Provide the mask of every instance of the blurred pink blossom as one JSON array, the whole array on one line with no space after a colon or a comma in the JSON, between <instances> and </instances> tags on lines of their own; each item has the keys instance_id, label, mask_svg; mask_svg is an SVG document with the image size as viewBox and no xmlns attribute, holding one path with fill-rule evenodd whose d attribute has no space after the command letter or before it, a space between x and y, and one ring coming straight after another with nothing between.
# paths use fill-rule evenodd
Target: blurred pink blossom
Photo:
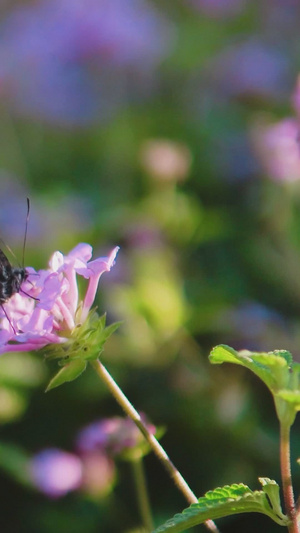
<instances>
[{"instance_id":1,"label":"blurred pink blossom","mask_svg":"<svg viewBox=\"0 0 300 533\"><path fill-rule=\"evenodd\" d=\"M94 451L80 455L83 468L83 473L81 490L93 497L102 497L106 495L112 487L115 480L116 474L115 464L112 458L102 451Z\"/></svg>"},{"instance_id":2,"label":"blurred pink blossom","mask_svg":"<svg viewBox=\"0 0 300 533\"><path fill-rule=\"evenodd\" d=\"M263 117L253 125L251 133L254 149L260 160L261 164L267 175L271 179L278 182L295 182L300 180L300 161L299 138L299 124L297 120L293 118L286 118L280 121L272 123Z\"/></svg>"},{"instance_id":3,"label":"blurred pink blossom","mask_svg":"<svg viewBox=\"0 0 300 533\"><path fill-rule=\"evenodd\" d=\"M183 181L187 178L190 168L192 160L191 153L186 145L182 143L172 141L168 139L149 139L143 143L140 154L141 164L149 175L158 180L165 181Z\"/></svg>"},{"instance_id":4,"label":"blurred pink blossom","mask_svg":"<svg viewBox=\"0 0 300 533\"><path fill-rule=\"evenodd\" d=\"M0 338L0 354L11 351L24 351L37 350L49 344L58 344L67 341L75 327L84 322L87 317L95 298L100 277L105 272L110 271L113 265L119 248L115 247L107 257L103 257L92 260L92 248L89 244L80 243L69 254L64 256L61 252L55 252L51 257L48 270L35 271L32 267L27 267L28 278L22 285L20 292L14 295L5 303L0 316L1 321ZM77 275L88 280L87 289L82 302L79 298L77 282Z\"/></svg>"}]
</instances>

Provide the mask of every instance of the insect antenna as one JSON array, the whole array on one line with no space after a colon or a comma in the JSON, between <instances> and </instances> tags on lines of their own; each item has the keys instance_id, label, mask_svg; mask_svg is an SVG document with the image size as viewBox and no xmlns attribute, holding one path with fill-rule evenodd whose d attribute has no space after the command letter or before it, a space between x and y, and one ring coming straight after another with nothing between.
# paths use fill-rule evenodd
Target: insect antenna
<instances>
[{"instance_id":1,"label":"insect antenna","mask_svg":"<svg viewBox=\"0 0 300 533\"><path fill-rule=\"evenodd\" d=\"M22 266L24 269L25 254L25 250L27 238L27 234L29 218L30 210L30 200L27 196L27 211L25 227L24 239L23 243L22 258ZM20 293L21 292L32 299L36 301L40 301L40 299L32 296L25 292L24 290L20 289ZM38 275L37 273L34 275ZM30 274L33 275L35 274Z\"/></svg>"},{"instance_id":2,"label":"insect antenna","mask_svg":"<svg viewBox=\"0 0 300 533\"><path fill-rule=\"evenodd\" d=\"M25 251L27 236L28 225L30 209L30 201L28 197L27 198L27 211L25 227L24 239L23 243L22 258L22 267L24 268Z\"/></svg>"}]
</instances>

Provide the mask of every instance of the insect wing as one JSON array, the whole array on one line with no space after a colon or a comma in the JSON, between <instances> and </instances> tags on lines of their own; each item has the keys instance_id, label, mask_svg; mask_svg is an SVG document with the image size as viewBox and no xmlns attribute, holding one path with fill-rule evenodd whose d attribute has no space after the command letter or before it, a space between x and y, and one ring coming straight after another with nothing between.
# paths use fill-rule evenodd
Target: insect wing
<instances>
[{"instance_id":1,"label":"insect wing","mask_svg":"<svg viewBox=\"0 0 300 533\"><path fill-rule=\"evenodd\" d=\"M0 248L0 281L6 281L11 278L12 274L12 267L8 259L2 250Z\"/></svg>"}]
</instances>

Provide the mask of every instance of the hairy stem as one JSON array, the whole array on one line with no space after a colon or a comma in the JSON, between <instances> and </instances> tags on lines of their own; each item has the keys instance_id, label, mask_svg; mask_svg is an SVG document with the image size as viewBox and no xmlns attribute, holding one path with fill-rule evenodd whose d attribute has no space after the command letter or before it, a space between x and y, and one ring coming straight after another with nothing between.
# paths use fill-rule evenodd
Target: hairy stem
<instances>
[{"instance_id":1,"label":"hairy stem","mask_svg":"<svg viewBox=\"0 0 300 533\"><path fill-rule=\"evenodd\" d=\"M153 523L148 495L148 494L142 457L138 457L136 460L131 462L132 465L136 489L138 503L143 524L147 532L151 532L154 528Z\"/></svg>"},{"instance_id":2,"label":"hairy stem","mask_svg":"<svg viewBox=\"0 0 300 533\"><path fill-rule=\"evenodd\" d=\"M280 435L280 453L281 473L283 490L285 506L285 512L292 522L289 526L289 533L300 533L299 525L297 519L293 489L292 482L291 470L290 455L290 426L281 424Z\"/></svg>"},{"instance_id":3,"label":"hairy stem","mask_svg":"<svg viewBox=\"0 0 300 533\"><path fill-rule=\"evenodd\" d=\"M143 422L139 414L129 401L103 364L98 360L90 362L92 366L98 375L106 384L112 394L123 410L133 421L139 429L149 444L152 450L163 465L178 489L183 495L189 504L196 503L199 501L188 485L180 473L174 465L163 448L154 436L148 430L146 426ZM205 523L207 529L214 533L219 533L218 529L212 520L207 520Z\"/></svg>"}]
</instances>

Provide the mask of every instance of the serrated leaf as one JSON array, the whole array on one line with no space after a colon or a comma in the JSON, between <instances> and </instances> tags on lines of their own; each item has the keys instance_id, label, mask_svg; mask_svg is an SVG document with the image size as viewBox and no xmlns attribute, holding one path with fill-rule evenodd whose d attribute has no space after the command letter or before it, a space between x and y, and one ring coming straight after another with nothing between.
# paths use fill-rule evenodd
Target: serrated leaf
<instances>
[{"instance_id":1,"label":"serrated leaf","mask_svg":"<svg viewBox=\"0 0 300 533\"><path fill-rule=\"evenodd\" d=\"M72 381L78 377L85 369L87 364L85 360L80 359L76 359L67 364L52 378L47 387L46 392L63 384L63 383Z\"/></svg>"},{"instance_id":2,"label":"serrated leaf","mask_svg":"<svg viewBox=\"0 0 300 533\"><path fill-rule=\"evenodd\" d=\"M284 350L278 350L271 352L264 352L260 353L243 350L238 352L226 345L220 345L213 348L209 357L210 361L214 364L221 364L224 362L229 362L241 365L249 369L253 372L269 387L272 392L275 392L286 385L289 381L290 369L292 362L292 357L290 353Z\"/></svg>"},{"instance_id":3,"label":"serrated leaf","mask_svg":"<svg viewBox=\"0 0 300 533\"><path fill-rule=\"evenodd\" d=\"M277 489L275 488L274 484L278 486L275 482L262 477L263 490L259 491L253 491L247 486L243 484L235 484L216 489L207 493L195 503L181 513L176 515L154 531L154 533L162 533L166 532L179 533L204 522L210 519L213 520L230 515L248 512L258 512L267 515L280 525L287 525L288 521L287 517L283 515L275 493ZM273 498L276 503L276 509L272 507L272 502ZM272 499L270 498L269 493L271 493Z\"/></svg>"},{"instance_id":4,"label":"serrated leaf","mask_svg":"<svg viewBox=\"0 0 300 533\"><path fill-rule=\"evenodd\" d=\"M284 515L281 507L280 496L280 488L276 481L270 479L268 478L263 477L259 478L259 480L262 485L263 489L263 490L267 495L270 501L273 510L277 516L283 518L281 519L286 520L286 516Z\"/></svg>"},{"instance_id":5,"label":"serrated leaf","mask_svg":"<svg viewBox=\"0 0 300 533\"><path fill-rule=\"evenodd\" d=\"M211 363L216 364L221 364L225 362L240 364L244 364L238 360L238 353L234 349L229 346L225 345L219 345L215 347L214 347L211 352L209 356L209 359Z\"/></svg>"}]
</instances>

